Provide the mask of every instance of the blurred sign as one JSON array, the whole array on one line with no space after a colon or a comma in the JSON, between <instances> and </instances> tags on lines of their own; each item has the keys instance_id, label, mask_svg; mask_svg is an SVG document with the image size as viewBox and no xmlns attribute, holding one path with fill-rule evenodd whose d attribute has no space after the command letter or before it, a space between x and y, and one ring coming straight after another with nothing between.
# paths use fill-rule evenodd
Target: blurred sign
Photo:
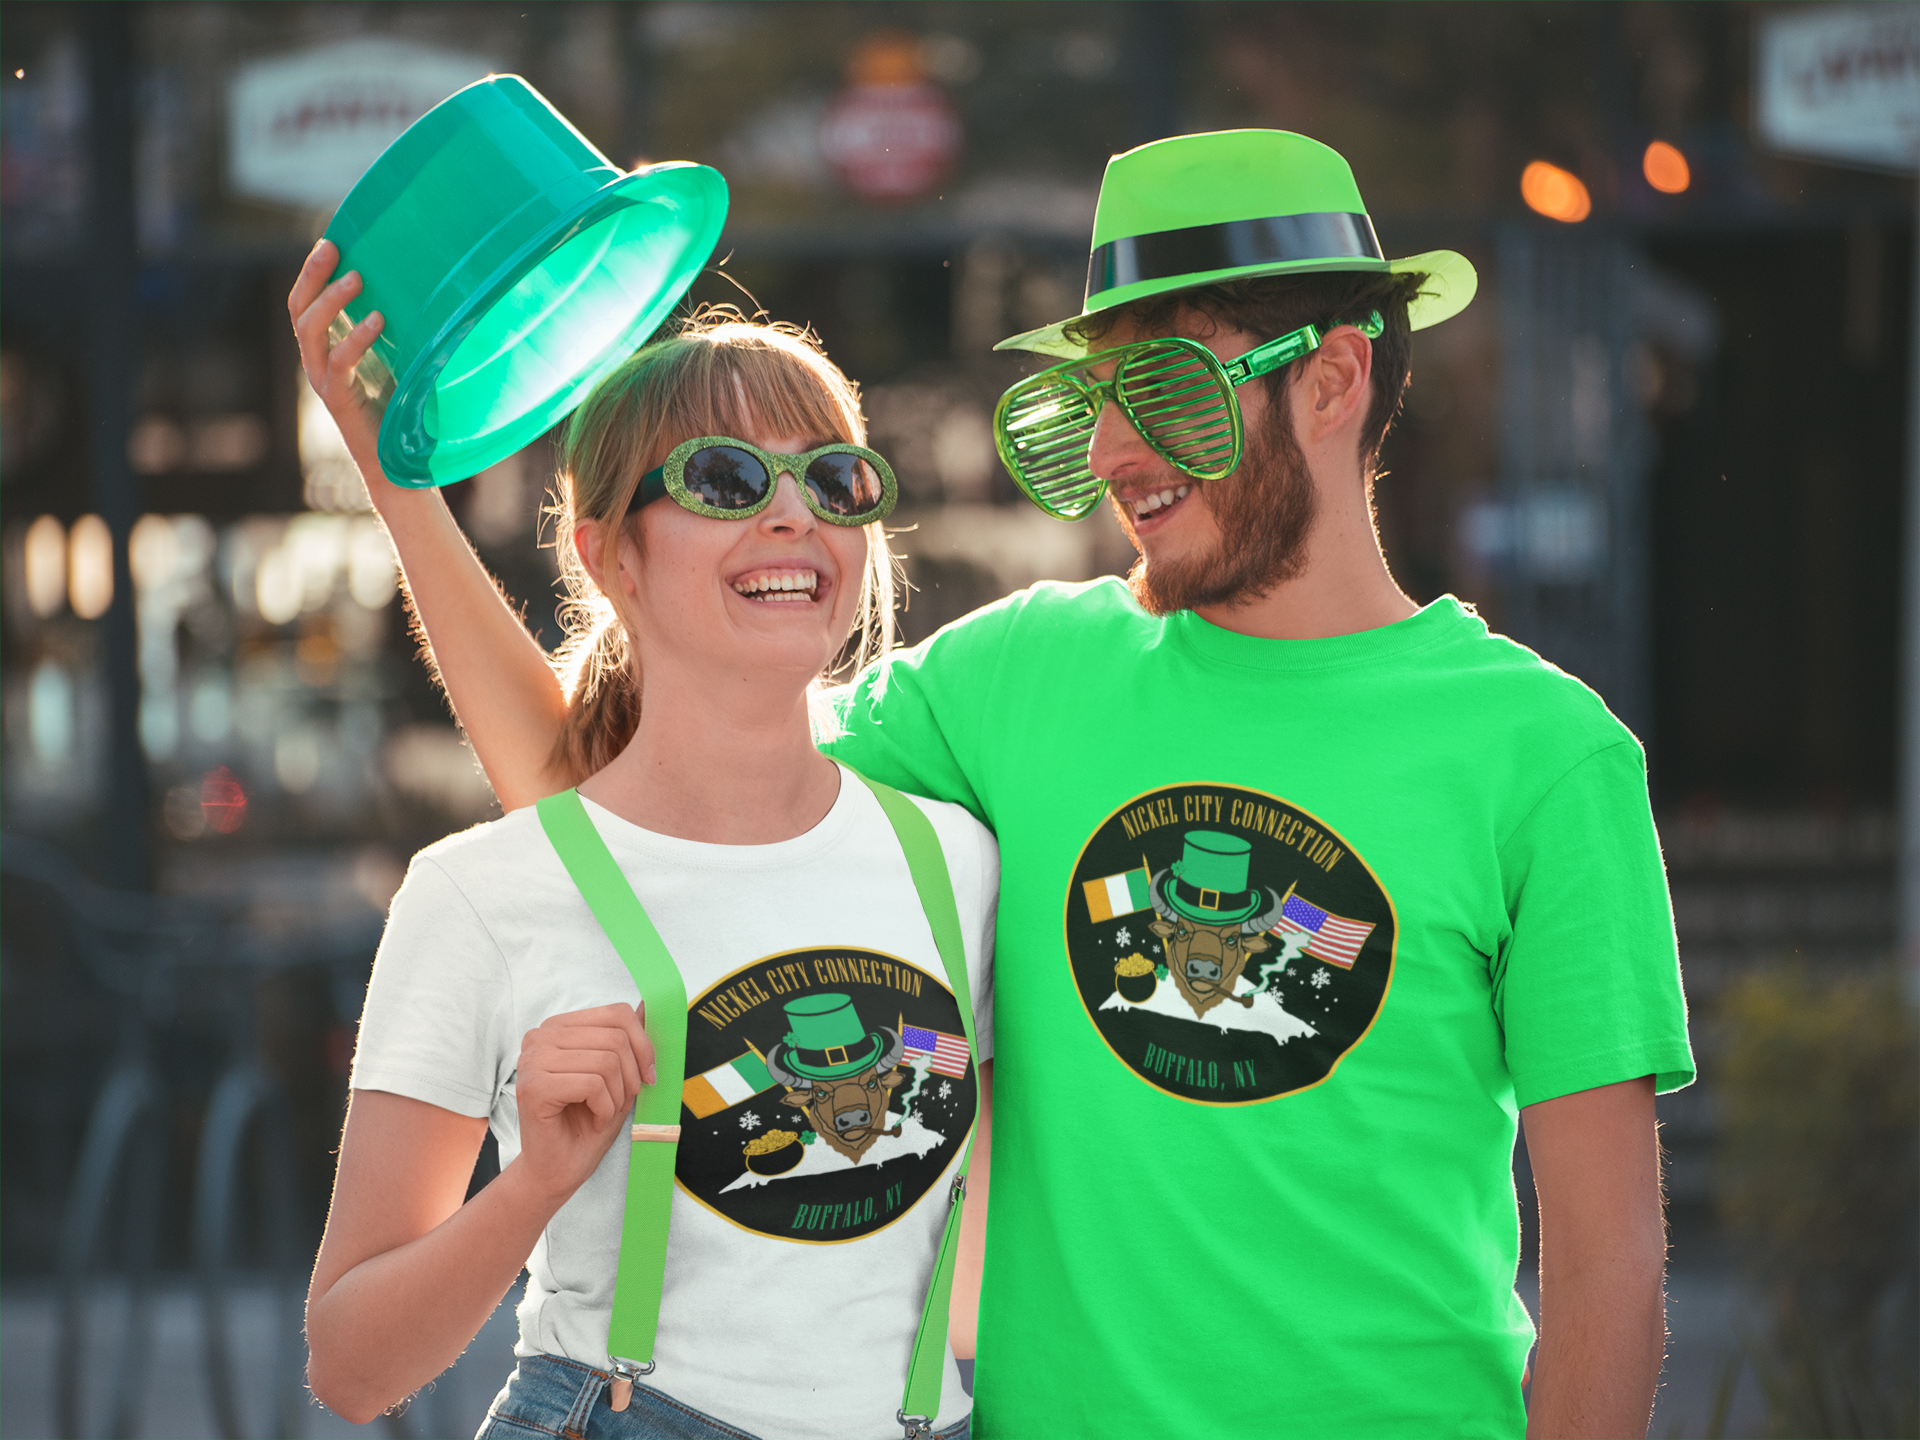
<instances>
[{"instance_id":1,"label":"blurred sign","mask_svg":"<svg viewBox=\"0 0 1920 1440\"><path fill-rule=\"evenodd\" d=\"M1920 8L1905 3L1824 7L1762 14L1756 53L1756 127L1763 142L1776 151L1864 166L1911 170L1920 156Z\"/></svg>"},{"instance_id":2,"label":"blurred sign","mask_svg":"<svg viewBox=\"0 0 1920 1440\"><path fill-rule=\"evenodd\" d=\"M1539 581L1561 584L1585 583L1599 573L1606 558L1607 520L1599 498L1573 487L1552 486L1514 502L1484 501L1467 506L1460 519L1460 539L1473 562L1492 568L1511 567L1515 573Z\"/></svg>"},{"instance_id":3,"label":"blurred sign","mask_svg":"<svg viewBox=\"0 0 1920 1440\"><path fill-rule=\"evenodd\" d=\"M229 90L229 165L231 186L238 195L287 204L329 208L336 205L385 148L416 119L458 89L489 74L495 67L484 57L450 52L402 40L369 38L342 42L241 66Z\"/></svg>"},{"instance_id":4,"label":"blurred sign","mask_svg":"<svg viewBox=\"0 0 1920 1440\"><path fill-rule=\"evenodd\" d=\"M946 175L959 155L963 133L960 120L943 91L933 84L854 85L837 96L823 115L820 141L822 153L850 190L862 197L879 200L909 200L929 191Z\"/></svg>"}]
</instances>

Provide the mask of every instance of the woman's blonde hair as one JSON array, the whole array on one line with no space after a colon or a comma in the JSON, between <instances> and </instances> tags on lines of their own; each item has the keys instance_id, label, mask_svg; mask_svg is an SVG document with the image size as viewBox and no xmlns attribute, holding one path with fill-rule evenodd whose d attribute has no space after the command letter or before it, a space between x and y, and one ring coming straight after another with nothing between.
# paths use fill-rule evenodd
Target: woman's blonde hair
<instances>
[{"instance_id":1,"label":"woman's blonde hair","mask_svg":"<svg viewBox=\"0 0 1920 1440\"><path fill-rule=\"evenodd\" d=\"M562 448L554 536L566 596L560 617L568 635L552 660L570 702L550 764L574 783L608 765L631 740L641 712L642 688L631 618L581 563L571 539L578 524L599 525L604 555L611 557L641 477L685 440L705 435L737 435L756 426L780 435L864 444L867 432L856 385L829 360L812 334L792 325L747 320L727 306L698 311L672 335L644 346L600 383L570 419ZM883 526L867 525L868 552L854 637L835 668L857 669L891 650L895 573ZM816 734L831 728L831 711L820 701L818 680L810 698Z\"/></svg>"}]
</instances>

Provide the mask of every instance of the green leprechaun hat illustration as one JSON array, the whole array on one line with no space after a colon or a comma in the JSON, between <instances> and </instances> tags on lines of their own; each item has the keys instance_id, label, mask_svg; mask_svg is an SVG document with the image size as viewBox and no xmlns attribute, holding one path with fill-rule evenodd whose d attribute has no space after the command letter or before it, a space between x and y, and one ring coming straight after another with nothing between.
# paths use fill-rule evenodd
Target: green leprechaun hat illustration
<instances>
[{"instance_id":1,"label":"green leprechaun hat illustration","mask_svg":"<svg viewBox=\"0 0 1920 1440\"><path fill-rule=\"evenodd\" d=\"M1155 909L1206 925L1240 924L1279 908L1279 900L1268 887L1249 886L1251 843L1243 837L1206 830L1190 830L1183 836L1183 856L1153 877L1150 890Z\"/></svg>"},{"instance_id":2,"label":"green leprechaun hat illustration","mask_svg":"<svg viewBox=\"0 0 1920 1440\"><path fill-rule=\"evenodd\" d=\"M883 1072L890 1070L904 1057L904 1042L888 1027L864 1027L849 996L824 992L801 997L784 1004L789 1029L782 1041L768 1048L765 1066L775 1079L791 1087L803 1087L813 1081L831 1081L854 1075L872 1066Z\"/></svg>"}]
</instances>

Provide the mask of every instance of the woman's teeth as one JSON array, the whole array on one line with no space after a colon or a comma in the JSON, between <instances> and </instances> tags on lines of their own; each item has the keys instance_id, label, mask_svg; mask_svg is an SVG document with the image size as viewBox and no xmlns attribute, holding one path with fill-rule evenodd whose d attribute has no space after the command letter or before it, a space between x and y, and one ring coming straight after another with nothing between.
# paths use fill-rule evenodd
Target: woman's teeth
<instances>
[{"instance_id":1,"label":"woman's teeth","mask_svg":"<svg viewBox=\"0 0 1920 1440\"><path fill-rule=\"evenodd\" d=\"M763 603L811 602L814 598L818 580L817 572L809 571L765 572L734 582L733 587L737 593Z\"/></svg>"},{"instance_id":2,"label":"woman's teeth","mask_svg":"<svg viewBox=\"0 0 1920 1440\"><path fill-rule=\"evenodd\" d=\"M1190 490L1190 485L1182 485L1129 501L1136 518L1144 518L1186 496Z\"/></svg>"}]
</instances>

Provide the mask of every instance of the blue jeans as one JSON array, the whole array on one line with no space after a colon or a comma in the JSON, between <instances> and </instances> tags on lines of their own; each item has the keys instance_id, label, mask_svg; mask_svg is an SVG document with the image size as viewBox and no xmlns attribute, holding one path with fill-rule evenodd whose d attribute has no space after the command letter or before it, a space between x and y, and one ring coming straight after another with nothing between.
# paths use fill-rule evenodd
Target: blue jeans
<instances>
[{"instance_id":1,"label":"blue jeans","mask_svg":"<svg viewBox=\"0 0 1920 1440\"><path fill-rule=\"evenodd\" d=\"M648 1440L757 1440L751 1434L692 1408L649 1386L636 1383L628 1409L616 1413L604 1401L607 1373L568 1359L544 1355L520 1359L476 1436L476 1440ZM969 1440L970 1416L936 1435L936 1440Z\"/></svg>"}]
</instances>

